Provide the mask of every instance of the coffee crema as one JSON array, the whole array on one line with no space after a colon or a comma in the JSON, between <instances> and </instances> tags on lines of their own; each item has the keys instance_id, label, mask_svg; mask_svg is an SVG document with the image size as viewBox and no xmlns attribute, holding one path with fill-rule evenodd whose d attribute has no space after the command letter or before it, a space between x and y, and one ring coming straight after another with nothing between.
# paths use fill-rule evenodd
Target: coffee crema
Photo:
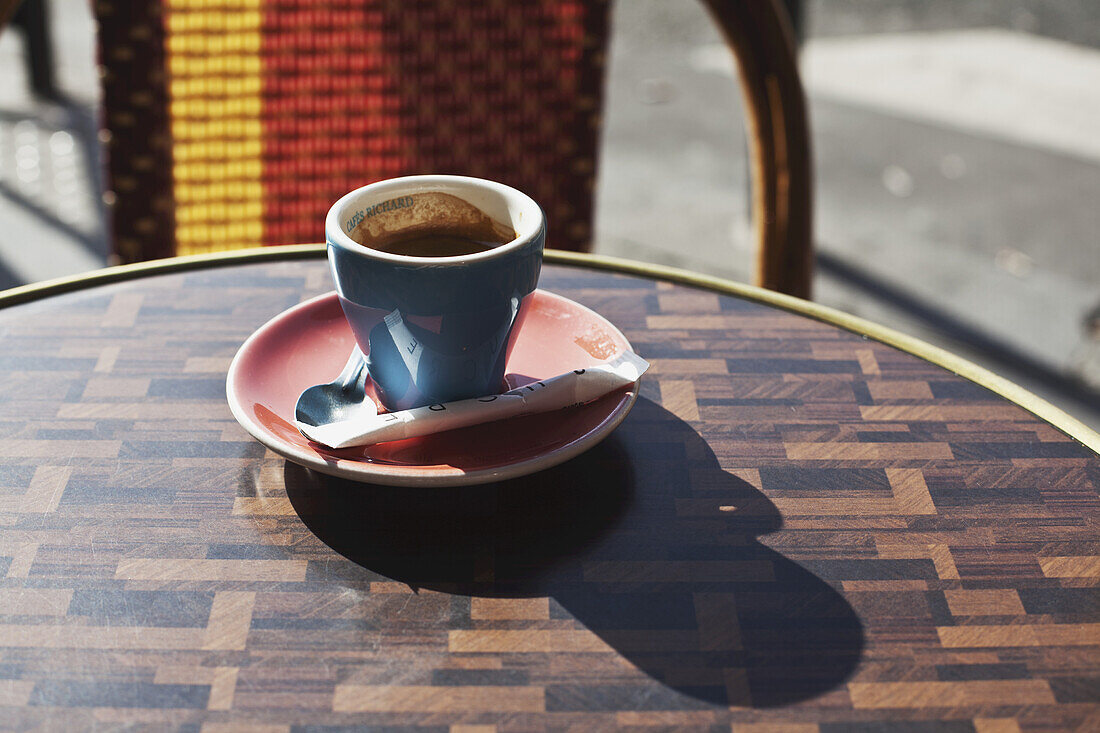
<instances>
[{"instance_id":1,"label":"coffee crema","mask_svg":"<svg viewBox=\"0 0 1100 733\"><path fill-rule=\"evenodd\" d=\"M484 252L515 240L517 235L513 227L492 217L476 206L452 194L436 191L421 191L366 207L355 214L353 228L347 233L360 245L386 253L414 257L454 257Z\"/></svg>"}]
</instances>

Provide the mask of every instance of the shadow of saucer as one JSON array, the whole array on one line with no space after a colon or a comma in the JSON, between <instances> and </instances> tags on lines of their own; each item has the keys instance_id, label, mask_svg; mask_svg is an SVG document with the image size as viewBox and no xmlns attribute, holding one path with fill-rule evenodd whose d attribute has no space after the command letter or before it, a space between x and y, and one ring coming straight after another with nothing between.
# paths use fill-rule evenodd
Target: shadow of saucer
<instances>
[{"instance_id":1,"label":"shadow of saucer","mask_svg":"<svg viewBox=\"0 0 1100 733\"><path fill-rule=\"evenodd\" d=\"M630 502L631 473L621 446L613 437L574 460L529 476L493 484L445 488L425 488L366 485L321 474L287 462L284 471L287 494L301 519L328 546L356 564L412 587L483 597L536 596L555 564L583 558L604 534L611 530ZM597 488L601 476L613 477Z\"/></svg>"},{"instance_id":2,"label":"shadow of saucer","mask_svg":"<svg viewBox=\"0 0 1100 733\"><path fill-rule=\"evenodd\" d=\"M303 522L329 547L364 568L411 586L476 597L550 597L552 618L575 619L674 695L638 695L614 685L577 685L557 707L584 709L641 705L696 707L710 704L773 707L816 697L842 684L857 666L864 643L863 629L852 607L828 584L757 540L783 524L777 508L757 489L721 469L711 449L690 426L650 401L640 398L631 415L607 441L568 463L533 475L491 485L442 489L366 486L312 472L287 462L284 472L287 494Z\"/></svg>"}]
</instances>

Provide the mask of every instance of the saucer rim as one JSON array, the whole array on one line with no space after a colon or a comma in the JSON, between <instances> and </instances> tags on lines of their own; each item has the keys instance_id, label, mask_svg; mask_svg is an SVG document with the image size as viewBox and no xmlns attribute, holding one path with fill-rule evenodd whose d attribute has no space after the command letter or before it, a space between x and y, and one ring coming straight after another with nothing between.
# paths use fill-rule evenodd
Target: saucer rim
<instances>
[{"instance_id":1,"label":"saucer rim","mask_svg":"<svg viewBox=\"0 0 1100 733\"><path fill-rule=\"evenodd\" d=\"M281 441L246 413L244 403L235 388L244 359L263 334L296 315L300 311L316 307L318 303L338 296L334 289L309 299L277 314L252 332L238 349L232 360L226 376L226 397L233 417L254 439L277 454L298 465L329 475L361 483L393 486L426 487L467 486L501 481L528 475L560 464L594 447L618 427L630 412L638 398L638 382L622 390L622 396L598 425L564 445L521 461L469 471L454 467L433 469L428 474L422 467L379 464L343 459L328 460L315 453L308 453L289 443ZM620 329L594 310L565 296L540 288L535 291L544 296L564 302L586 313L611 329L632 352L633 347ZM577 409L593 409L589 404Z\"/></svg>"}]
</instances>

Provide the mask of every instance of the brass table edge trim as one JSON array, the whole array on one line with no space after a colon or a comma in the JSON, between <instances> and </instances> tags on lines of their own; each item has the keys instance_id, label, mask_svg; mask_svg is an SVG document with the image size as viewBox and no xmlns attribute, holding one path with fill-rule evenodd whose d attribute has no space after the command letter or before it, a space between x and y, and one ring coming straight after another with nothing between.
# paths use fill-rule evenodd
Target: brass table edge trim
<instances>
[{"instance_id":1,"label":"brass table edge trim","mask_svg":"<svg viewBox=\"0 0 1100 733\"><path fill-rule=\"evenodd\" d=\"M603 255L547 250L545 259L549 262L652 277L752 300L815 319L875 340L932 363L988 389L1031 413L1089 448L1100 455L1100 434L1067 413L1020 386L948 351L896 330L826 306L750 285L667 266L650 264ZM107 268L0 291L0 309L45 297L100 285L155 275L249 262L304 259L313 258L325 254L325 244L265 247L178 257Z\"/></svg>"}]
</instances>

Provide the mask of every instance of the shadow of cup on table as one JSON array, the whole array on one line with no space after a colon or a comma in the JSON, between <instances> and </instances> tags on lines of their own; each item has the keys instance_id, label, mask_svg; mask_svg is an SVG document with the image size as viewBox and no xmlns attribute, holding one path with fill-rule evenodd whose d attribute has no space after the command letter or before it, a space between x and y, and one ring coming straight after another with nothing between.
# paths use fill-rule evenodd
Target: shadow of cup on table
<instances>
[{"instance_id":1,"label":"shadow of cup on table","mask_svg":"<svg viewBox=\"0 0 1100 733\"><path fill-rule=\"evenodd\" d=\"M652 402L641 398L628 418L606 441L574 460L533 475L485 486L421 489L363 485L319 474L287 462L284 471L287 495L306 526L335 551L364 568L409 586L480 598L551 597L551 618L574 618L639 669L682 697L625 695L622 706L689 707L709 704L774 707L812 698L840 686L857 666L864 643L863 629L852 607L828 584L756 539L779 529L783 522L775 506L750 484L722 470L710 448L690 426ZM584 685L572 690L568 706L600 708L616 707L611 687Z\"/></svg>"}]
</instances>

